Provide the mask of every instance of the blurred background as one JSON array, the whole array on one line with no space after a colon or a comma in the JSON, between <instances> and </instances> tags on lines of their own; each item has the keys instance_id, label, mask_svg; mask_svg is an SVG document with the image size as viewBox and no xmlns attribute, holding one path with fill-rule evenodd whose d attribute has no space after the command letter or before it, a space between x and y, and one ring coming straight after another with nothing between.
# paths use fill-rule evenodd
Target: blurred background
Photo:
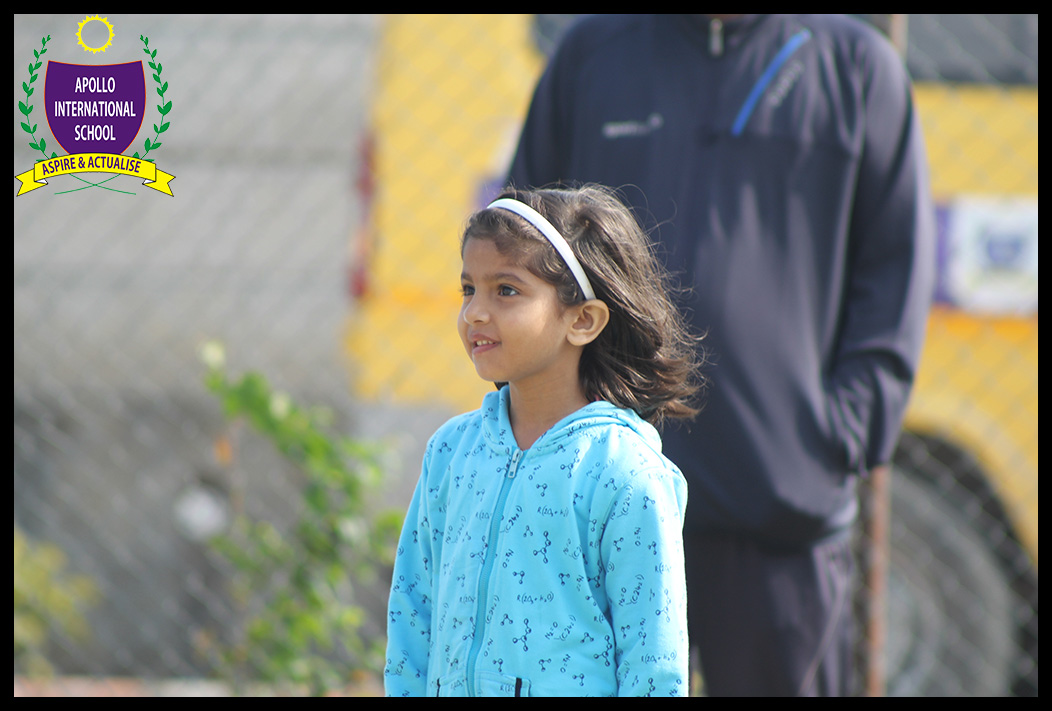
<instances>
[{"instance_id":1,"label":"blurred background","mask_svg":"<svg viewBox=\"0 0 1052 711\"><path fill-rule=\"evenodd\" d=\"M104 54L88 54L76 41L81 15L14 15L15 102L23 102L37 61L33 122L55 150L42 111L46 61L95 64L144 60L142 34L163 66L170 127L150 157L175 177L170 198L123 177L106 184L135 195L94 188L72 192L70 176L14 200L14 369L15 693L248 693L235 682L268 678L264 662L234 664L220 653L242 638L250 617L298 580L277 557L237 560L214 544L247 517L294 546L306 511L315 510L311 474L250 425L231 421L205 377L219 369L265 375L273 420L289 401L320 410L331 437L379 444L380 482L367 497L369 510L406 505L426 439L448 416L475 407L486 389L467 366L455 333L459 232L466 216L496 191L545 57L573 15L414 16L110 15L114 41ZM902 49L915 82L938 204L940 276L921 373L892 475L884 650L877 663L887 695L1037 695L1038 396L1037 355L1037 14L1029 15L869 15ZM381 560L352 586L332 585L332 605L353 609L353 635L382 644L389 571ZM350 671L328 692L377 693L375 659L339 641L324 653ZM22 174L38 157L16 117L13 170ZM147 76L147 111L136 149L159 118ZM85 44L102 46L108 28L95 21L83 26ZM256 581L247 593L236 588L251 573ZM274 664L295 671L298 662L289 656Z\"/></svg>"}]
</instances>

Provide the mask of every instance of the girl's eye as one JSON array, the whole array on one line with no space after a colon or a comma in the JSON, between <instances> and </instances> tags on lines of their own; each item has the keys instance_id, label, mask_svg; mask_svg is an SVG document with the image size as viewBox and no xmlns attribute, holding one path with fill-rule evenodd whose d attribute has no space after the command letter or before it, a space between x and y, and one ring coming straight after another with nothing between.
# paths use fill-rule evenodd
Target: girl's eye
<instances>
[{"instance_id":1,"label":"girl's eye","mask_svg":"<svg viewBox=\"0 0 1052 711\"><path fill-rule=\"evenodd\" d=\"M498 289L498 293L502 296L513 296L518 294L517 290L511 286L505 285L501 285Z\"/></svg>"},{"instance_id":2,"label":"girl's eye","mask_svg":"<svg viewBox=\"0 0 1052 711\"><path fill-rule=\"evenodd\" d=\"M463 296L469 296L473 295L475 290L473 286L468 284L462 284L461 291Z\"/></svg>"}]
</instances>

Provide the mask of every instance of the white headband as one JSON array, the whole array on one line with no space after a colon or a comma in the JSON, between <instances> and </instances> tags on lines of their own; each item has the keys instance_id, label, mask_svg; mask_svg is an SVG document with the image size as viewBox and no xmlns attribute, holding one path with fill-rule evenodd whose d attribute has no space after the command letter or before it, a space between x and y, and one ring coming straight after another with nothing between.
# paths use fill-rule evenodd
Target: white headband
<instances>
[{"instance_id":1,"label":"white headband","mask_svg":"<svg viewBox=\"0 0 1052 711\"><path fill-rule=\"evenodd\" d=\"M587 277L580 263L566 241L551 223L533 208L526 204L510 198L501 198L490 203L487 208L501 208L517 214L525 219L543 234L561 256L575 278L583 294L587 300L596 299L595 294Z\"/></svg>"}]
</instances>

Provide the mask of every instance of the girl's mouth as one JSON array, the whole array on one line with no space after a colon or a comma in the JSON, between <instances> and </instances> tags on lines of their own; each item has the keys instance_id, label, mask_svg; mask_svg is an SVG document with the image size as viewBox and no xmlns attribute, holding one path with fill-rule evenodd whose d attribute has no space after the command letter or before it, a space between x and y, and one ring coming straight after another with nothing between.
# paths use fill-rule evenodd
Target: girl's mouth
<instances>
[{"instance_id":1,"label":"girl's mouth","mask_svg":"<svg viewBox=\"0 0 1052 711\"><path fill-rule=\"evenodd\" d=\"M472 355L478 355L486 352L494 348L500 344L495 341L487 339L472 340Z\"/></svg>"}]
</instances>

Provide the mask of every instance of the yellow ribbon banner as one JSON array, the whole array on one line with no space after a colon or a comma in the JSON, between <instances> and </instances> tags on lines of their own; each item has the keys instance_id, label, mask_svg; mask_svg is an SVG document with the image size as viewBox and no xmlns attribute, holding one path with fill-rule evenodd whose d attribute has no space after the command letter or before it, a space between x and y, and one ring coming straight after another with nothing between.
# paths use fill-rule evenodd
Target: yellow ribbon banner
<instances>
[{"instance_id":1,"label":"yellow ribbon banner","mask_svg":"<svg viewBox=\"0 0 1052 711\"><path fill-rule=\"evenodd\" d=\"M123 174L143 179L143 185L171 196L174 194L168 184L175 176L158 169L152 162L117 154L93 153L81 153L58 157L36 163L33 169L16 176L21 182L18 196L47 185L47 178L76 173L95 172Z\"/></svg>"}]
</instances>

